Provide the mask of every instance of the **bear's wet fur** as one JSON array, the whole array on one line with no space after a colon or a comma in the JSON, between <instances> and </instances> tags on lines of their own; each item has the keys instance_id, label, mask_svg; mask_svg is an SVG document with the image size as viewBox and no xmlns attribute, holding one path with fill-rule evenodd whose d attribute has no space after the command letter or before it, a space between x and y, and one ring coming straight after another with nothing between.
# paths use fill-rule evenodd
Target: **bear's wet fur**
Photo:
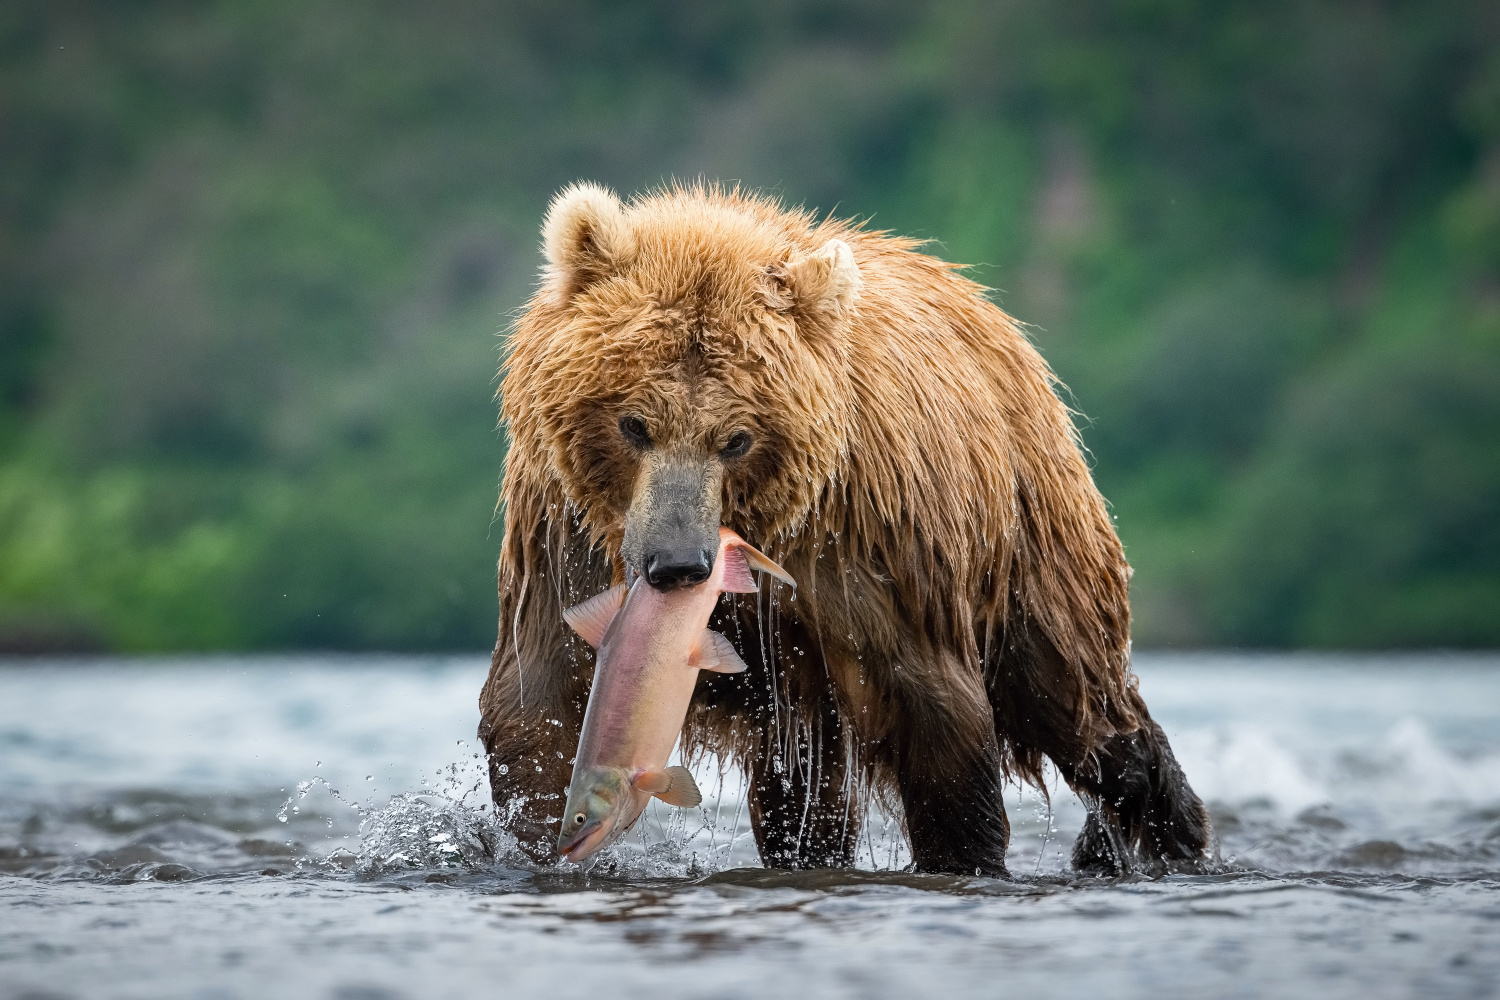
<instances>
[{"instance_id":1,"label":"bear's wet fur","mask_svg":"<svg viewBox=\"0 0 1500 1000\"><path fill-rule=\"evenodd\" d=\"M524 846L540 860L551 856L591 679L593 651L569 633L561 611L616 583L664 545L651 485L665 468L702 486L698 520L727 525L792 572L797 590L764 580L761 594L723 598L711 626L729 635L750 667L743 675L702 674L682 735L685 753L723 753L745 766L753 834L767 866L850 866L869 795L899 806L917 870L1004 875L1009 829L1000 792L1007 776L1040 784L1045 756L1091 809L1073 856L1079 869L1112 871L1203 863L1210 852L1210 823L1139 694L1129 661L1128 564L1049 368L1012 320L951 265L919 251L917 242L781 206L765 196L709 185L675 186L623 201L597 185L576 184L557 195L544 222L544 279L513 329L500 394L510 441L502 492L506 529L499 566L500 630L480 708L494 798Z\"/></svg>"}]
</instances>

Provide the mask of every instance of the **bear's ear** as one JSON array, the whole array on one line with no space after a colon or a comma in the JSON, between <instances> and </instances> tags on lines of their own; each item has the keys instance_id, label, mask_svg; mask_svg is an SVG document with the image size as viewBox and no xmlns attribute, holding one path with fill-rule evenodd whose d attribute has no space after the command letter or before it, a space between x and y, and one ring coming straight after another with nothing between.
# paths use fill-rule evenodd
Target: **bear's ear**
<instances>
[{"instance_id":1,"label":"bear's ear","mask_svg":"<svg viewBox=\"0 0 1500 1000\"><path fill-rule=\"evenodd\" d=\"M590 285L623 269L635 257L636 241L625 217L622 204L613 192L597 184L578 182L564 189L555 196L546 214L542 229L544 255L547 262L546 281L562 299L567 300Z\"/></svg>"},{"instance_id":2,"label":"bear's ear","mask_svg":"<svg viewBox=\"0 0 1500 1000\"><path fill-rule=\"evenodd\" d=\"M783 288L792 308L810 314L828 318L839 318L847 313L858 296L861 280L858 266L848 245L840 239L830 239L823 247L812 253L795 257L772 269L772 275Z\"/></svg>"}]
</instances>

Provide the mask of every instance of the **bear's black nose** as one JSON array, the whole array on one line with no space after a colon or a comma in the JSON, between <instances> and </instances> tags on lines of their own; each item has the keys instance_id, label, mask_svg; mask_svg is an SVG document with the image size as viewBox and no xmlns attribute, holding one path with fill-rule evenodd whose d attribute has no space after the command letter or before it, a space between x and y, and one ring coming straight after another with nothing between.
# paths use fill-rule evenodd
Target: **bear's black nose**
<instances>
[{"instance_id":1,"label":"bear's black nose","mask_svg":"<svg viewBox=\"0 0 1500 1000\"><path fill-rule=\"evenodd\" d=\"M699 584L708 579L713 566L714 553L708 550L666 550L649 555L646 561L646 577L649 584L660 590L666 590Z\"/></svg>"}]
</instances>

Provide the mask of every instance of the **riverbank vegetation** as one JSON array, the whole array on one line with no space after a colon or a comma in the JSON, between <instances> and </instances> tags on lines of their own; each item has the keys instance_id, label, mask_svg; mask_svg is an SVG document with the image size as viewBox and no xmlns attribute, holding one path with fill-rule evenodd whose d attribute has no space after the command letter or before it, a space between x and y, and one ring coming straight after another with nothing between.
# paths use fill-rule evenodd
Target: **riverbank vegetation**
<instances>
[{"instance_id":1,"label":"riverbank vegetation","mask_svg":"<svg viewBox=\"0 0 1500 1000\"><path fill-rule=\"evenodd\" d=\"M485 648L495 637L494 561L504 526L493 510L504 447L492 398L502 328L534 281L538 219L553 189L586 177L628 192L676 177L734 180L934 242L934 252L965 264L1030 331L1065 383L1133 564L1137 640L1144 644L1346 647L1468 646L1500 644L1500 17L1483 1L1199 3L1193 0L789 3L216 2L66 3L15 0L0 11L0 647L15 649Z\"/></svg>"}]
</instances>

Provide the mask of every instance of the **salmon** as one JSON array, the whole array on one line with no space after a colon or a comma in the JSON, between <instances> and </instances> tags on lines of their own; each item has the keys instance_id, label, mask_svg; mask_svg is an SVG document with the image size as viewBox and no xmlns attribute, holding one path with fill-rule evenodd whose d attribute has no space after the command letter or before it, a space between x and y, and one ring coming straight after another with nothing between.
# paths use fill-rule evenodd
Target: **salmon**
<instances>
[{"instance_id":1,"label":"salmon","mask_svg":"<svg viewBox=\"0 0 1500 1000\"><path fill-rule=\"evenodd\" d=\"M618 840L633 826L653 796L677 807L694 807L702 797L687 767L666 765L685 719L700 669L737 674L747 667L726 637L706 627L721 593L750 593L759 589L751 569L767 572L795 587L792 576L729 529L721 527L718 553L710 577L699 585L661 592L638 577L631 586L620 585L564 612L566 622L597 651L595 671L569 788L558 847L560 856L576 864Z\"/></svg>"}]
</instances>

